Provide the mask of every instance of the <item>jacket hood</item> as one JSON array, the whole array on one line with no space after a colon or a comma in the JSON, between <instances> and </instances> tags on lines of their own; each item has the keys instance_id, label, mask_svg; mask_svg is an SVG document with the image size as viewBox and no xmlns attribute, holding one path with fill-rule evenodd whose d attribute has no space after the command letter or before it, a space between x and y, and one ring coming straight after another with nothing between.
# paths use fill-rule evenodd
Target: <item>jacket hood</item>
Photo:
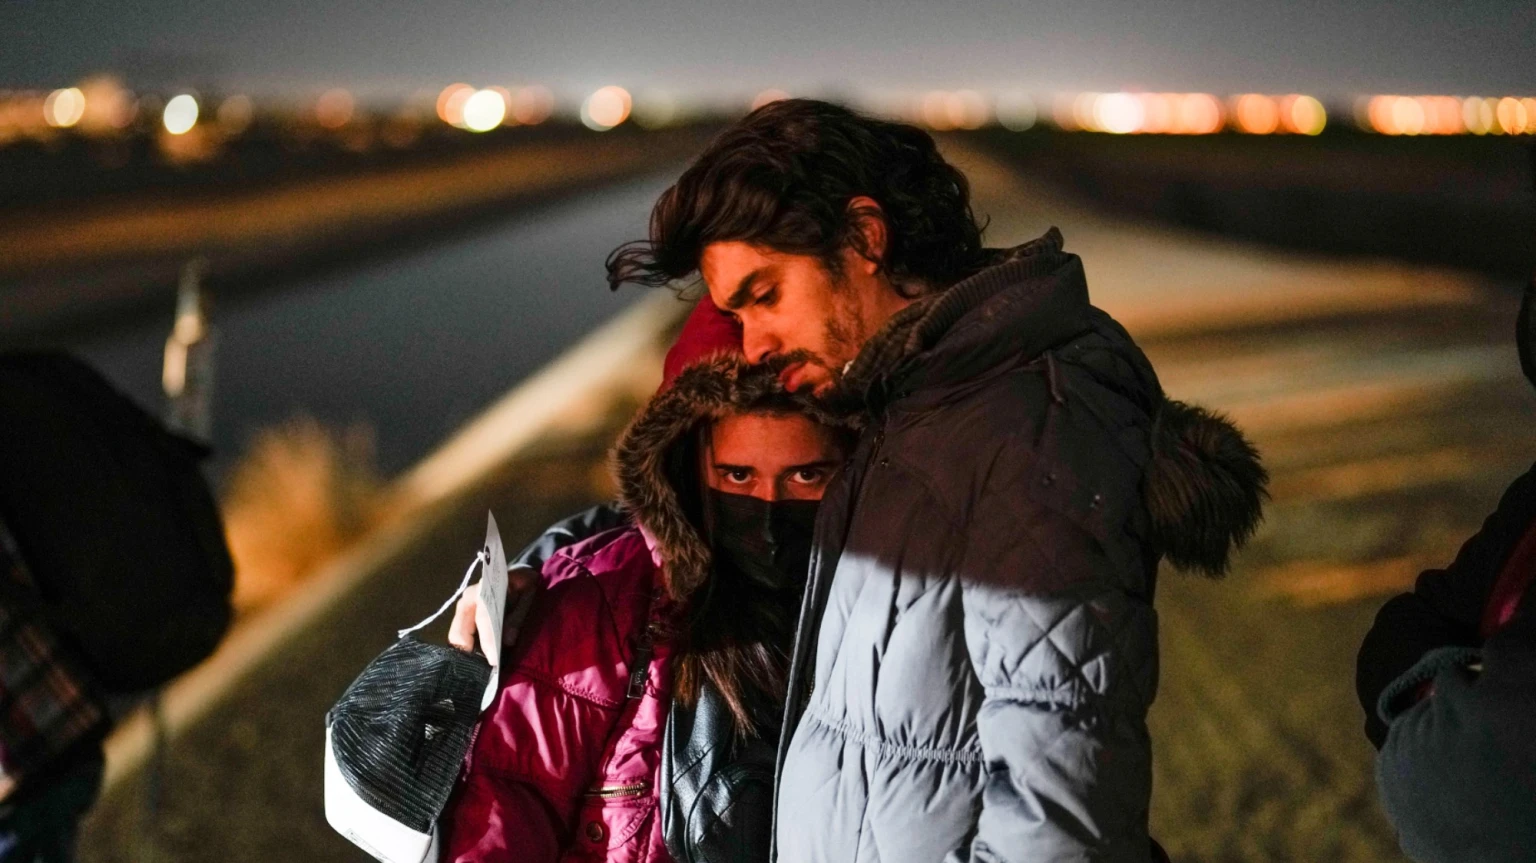
<instances>
[{"instance_id":1,"label":"jacket hood","mask_svg":"<svg viewBox=\"0 0 1536 863\"><path fill-rule=\"evenodd\" d=\"M1100 385L1128 401L1150 420L1150 451L1141 492L1149 514L1152 543L1178 568L1218 577L1228 571L1232 553L1251 537L1262 517L1268 477L1256 449L1228 417L1166 397L1149 360L1120 324L1091 304L1081 259L1064 251L1062 234L1054 227L1040 238L1013 249L993 251L994 264L926 301L873 340L888 356L878 365L863 353L855 365L865 365L868 379L859 384L876 408L882 395L913 394L918 402L935 399L1003 365L1032 362L1046 351L1088 373ZM892 371L881 381L875 367L881 364Z\"/></svg>"},{"instance_id":2,"label":"jacket hood","mask_svg":"<svg viewBox=\"0 0 1536 863\"><path fill-rule=\"evenodd\" d=\"M750 366L739 353L722 352L699 359L681 371L640 410L621 436L612 457L621 503L650 539L662 566L663 586L671 600L683 602L706 580L711 564L710 546L689 514L673 478L673 453L704 423L727 415L758 410L797 411L828 424L838 424L813 406L786 393L772 369ZM690 480L696 475L695 465L678 465Z\"/></svg>"}]
</instances>

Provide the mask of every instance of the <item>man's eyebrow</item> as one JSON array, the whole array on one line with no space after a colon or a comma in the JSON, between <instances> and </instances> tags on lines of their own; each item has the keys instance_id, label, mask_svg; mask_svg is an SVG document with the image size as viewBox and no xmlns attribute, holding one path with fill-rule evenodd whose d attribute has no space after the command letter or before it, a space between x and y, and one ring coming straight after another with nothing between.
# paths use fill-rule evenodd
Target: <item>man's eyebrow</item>
<instances>
[{"instance_id":1,"label":"man's eyebrow","mask_svg":"<svg viewBox=\"0 0 1536 863\"><path fill-rule=\"evenodd\" d=\"M756 280L762 276L765 268L761 267L743 277L726 302L726 310L733 310L739 309L746 305L751 297L751 289Z\"/></svg>"}]
</instances>

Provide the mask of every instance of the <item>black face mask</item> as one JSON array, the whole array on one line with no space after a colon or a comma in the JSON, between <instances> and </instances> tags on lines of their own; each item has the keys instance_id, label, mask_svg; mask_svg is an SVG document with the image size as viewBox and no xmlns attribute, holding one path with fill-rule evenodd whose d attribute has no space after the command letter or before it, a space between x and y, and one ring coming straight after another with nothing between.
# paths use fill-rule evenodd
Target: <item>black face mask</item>
<instances>
[{"instance_id":1,"label":"black face mask","mask_svg":"<svg viewBox=\"0 0 1536 863\"><path fill-rule=\"evenodd\" d=\"M751 586L775 590L786 589L801 590L806 581L815 519L819 501L801 500L766 501L754 497L705 489L705 500L712 537L711 543L717 567L741 574Z\"/></svg>"}]
</instances>

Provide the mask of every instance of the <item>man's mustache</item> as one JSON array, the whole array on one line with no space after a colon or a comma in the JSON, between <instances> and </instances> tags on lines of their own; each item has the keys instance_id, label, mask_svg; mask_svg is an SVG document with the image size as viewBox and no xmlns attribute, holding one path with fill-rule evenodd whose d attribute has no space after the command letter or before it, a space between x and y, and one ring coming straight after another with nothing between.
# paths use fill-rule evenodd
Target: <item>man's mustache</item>
<instances>
[{"instance_id":1,"label":"man's mustache","mask_svg":"<svg viewBox=\"0 0 1536 863\"><path fill-rule=\"evenodd\" d=\"M767 359L761 364L776 374L781 374L790 367L802 363L813 365L831 370L827 363L807 349L798 349L784 354L774 354Z\"/></svg>"}]
</instances>

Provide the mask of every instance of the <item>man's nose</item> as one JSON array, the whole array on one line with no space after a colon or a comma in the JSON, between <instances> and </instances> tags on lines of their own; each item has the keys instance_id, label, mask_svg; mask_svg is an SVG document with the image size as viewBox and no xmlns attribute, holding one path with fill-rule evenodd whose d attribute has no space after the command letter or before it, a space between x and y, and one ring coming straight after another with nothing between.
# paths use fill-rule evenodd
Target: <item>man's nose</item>
<instances>
[{"instance_id":1,"label":"man's nose","mask_svg":"<svg viewBox=\"0 0 1536 863\"><path fill-rule=\"evenodd\" d=\"M765 361L778 351L780 346L778 340L763 328L748 325L743 327L743 348L744 354L749 363L756 365Z\"/></svg>"}]
</instances>

